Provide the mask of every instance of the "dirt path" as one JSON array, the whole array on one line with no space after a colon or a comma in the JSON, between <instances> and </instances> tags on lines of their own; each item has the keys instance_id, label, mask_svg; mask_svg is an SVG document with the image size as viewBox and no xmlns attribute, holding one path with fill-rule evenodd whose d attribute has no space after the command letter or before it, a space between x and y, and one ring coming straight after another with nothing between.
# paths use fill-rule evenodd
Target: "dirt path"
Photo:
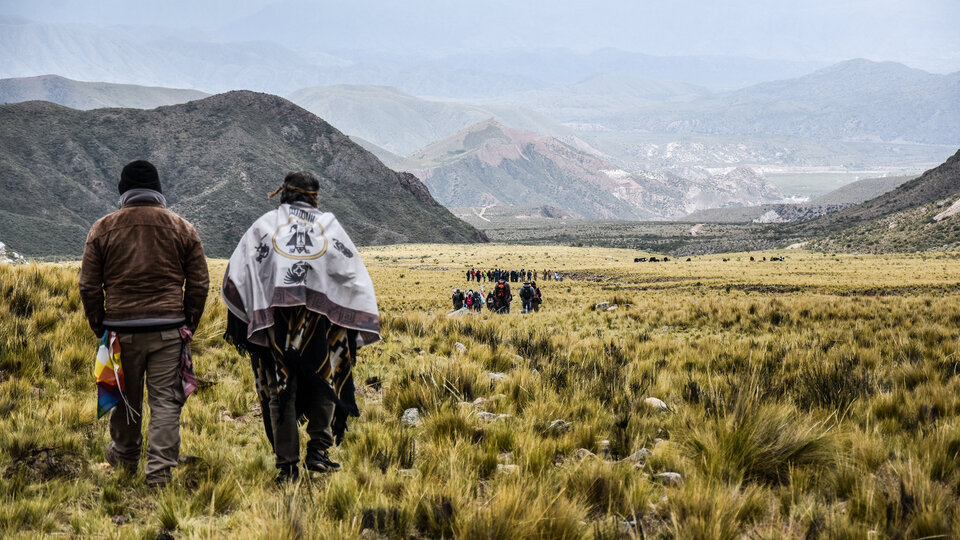
<instances>
[{"instance_id":1,"label":"dirt path","mask_svg":"<svg viewBox=\"0 0 960 540\"><path fill-rule=\"evenodd\" d=\"M483 215L488 208L495 205L490 205L480 208L482 209L478 212L474 211L475 215L479 218L485 221L490 222L491 220L487 218L486 219Z\"/></svg>"}]
</instances>

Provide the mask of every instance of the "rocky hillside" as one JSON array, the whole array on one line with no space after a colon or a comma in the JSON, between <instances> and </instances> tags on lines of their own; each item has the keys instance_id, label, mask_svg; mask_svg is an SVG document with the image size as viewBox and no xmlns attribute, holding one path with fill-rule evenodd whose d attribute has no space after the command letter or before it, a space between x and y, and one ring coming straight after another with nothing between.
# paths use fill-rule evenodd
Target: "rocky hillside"
<instances>
[{"instance_id":1,"label":"rocky hillside","mask_svg":"<svg viewBox=\"0 0 960 540\"><path fill-rule=\"evenodd\" d=\"M782 200L784 197L780 190L765 180L763 176L752 169L745 167L738 167L724 173L715 175L702 175L684 174L691 182L685 195L685 209L690 210L728 206L752 206Z\"/></svg>"},{"instance_id":2,"label":"rocky hillside","mask_svg":"<svg viewBox=\"0 0 960 540\"><path fill-rule=\"evenodd\" d=\"M12 250L2 242L0 242L0 264L22 264L26 263L26 259L18 253Z\"/></svg>"},{"instance_id":3,"label":"rocky hillside","mask_svg":"<svg viewBox=\"0 0 960 540\"><path fill-rule=\"evenodd\" d=\"M529 206L553 205L584 217L632 219L656 217L657 213L648 209L677 201L678 190L668 185L651 185L646 191L627 175L618 178L616 166L579 151L553 138L509 128L492 119L473 126L411 155L421 166L412 173L420 177L439 201L448 206L483 206L491 204ZM635 204L645 197L648 204Z\"/></svg>"},{"instance_id":4,"label":"rocky hillside","mask_svg":"<svg viewBox=\"0 0 960 540\"><path fill-rule=\"evenodd\" d=\"M277 204L265 197L279 185L285 172L302 169L313 171L321 180L321 207L336 214L358 245L406 242L466 242L484 239L480 232L458 219L429 197L429 191L414 177L399 175L323 120L280 97L239 90L184 104L148 110L124 109L74 110L43 101L0 106L0 228L3 238L29 255L79 255L90 223L116 208L118 175L126 162L143 157L157 165L171 208L196 224L210 256L227 256L254 219Z\"/></svg>"},{"instance_id":5,"label":"rocky hillside","mask_svg":"<svg viewBox=\"0 0 960 540\"><path fill-rule=\"evenodd\" d=\"M70 108L86 110L99 108L116 107L148 109L160 106L177 104L203 98L210 95L200 91L185 89L177 89L96 82L81 82L54 75L46 75L35 77L0 79L0 104L16 103L36 100L53 102Z\"/></svg>"},{"instance_id":6,"label":"rocky hillside","mask_svg":"<svg viewBox=\"0 0 960 540\"><path fill-rule=\"evenodd\" d=\"M736 207L714 208L697 211L677 220L682 222L703 223L783 223L805 221L817 218L831 212L835 212L852 205L781 204L764 204L766 205Z\"/></svg>"},{"instance_id":7,"label":"rocky hillside","mask_svg":"<svg viewBox=\"0 0 960 540\"><path fill-rule=\"evenodd\" d=\"M754 171L743 168L734 169L722 175L687 178L668 172L626 171L608 161L552 138L506 127L498 122L491 120L473 126L455 135L412 154L409 158L421 163L414 173L423 179L440 202L452 207L478 207L492 204L526 206L557 206L580 217L608 219L659 219L679 217L697 209L728 205L756 205L783 199L782 194Z\"/></svg>"},{"instance_id":8,"label":"rocky hillside","mask_svg":"<svg viewBox=\"0 0 960 540\"><path fill-rule=\"evenodd\" d=\"M804 235L822 238L814 245L826 250L869 252L910 251L960 248L960 165L960 150L943 164L885 194L866 202L800 225L798 229Z\"/></svg>"}]
</instances>

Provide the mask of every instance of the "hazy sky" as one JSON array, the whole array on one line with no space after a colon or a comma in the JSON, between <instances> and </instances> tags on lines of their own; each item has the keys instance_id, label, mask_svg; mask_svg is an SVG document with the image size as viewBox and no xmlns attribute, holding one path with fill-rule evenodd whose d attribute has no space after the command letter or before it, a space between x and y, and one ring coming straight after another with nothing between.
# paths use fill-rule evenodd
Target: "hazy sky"
<instances>
[{"instance_id":1,"label":"hazy sky","mask_svg":"<svg viewBox=\"0 0 960 540\"><path fill-rule=\"evenodd\" d=\"M899 61L915 67L942 72L960 70L960 0L589 0L494 0L478 1L448 0L170 0L148 1L114 0L0 0L0 14L17 15L40 21L111 25L147 25L198 30L225 40L273 40L303 49L330 52L357 50L436 55L520 48L539 49L565 47L584 51L607 47L659 55L713 54L801 60L836 61L857 57Z\"/></svg>"}]
</instances>

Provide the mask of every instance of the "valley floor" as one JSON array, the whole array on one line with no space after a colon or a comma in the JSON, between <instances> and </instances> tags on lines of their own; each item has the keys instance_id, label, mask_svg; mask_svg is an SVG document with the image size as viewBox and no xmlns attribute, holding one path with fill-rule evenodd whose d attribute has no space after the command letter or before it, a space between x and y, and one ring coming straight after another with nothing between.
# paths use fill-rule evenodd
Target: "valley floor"
<instances>
[{"instance_id":1,"label":"valley floor","mask_svg":"<svg viewBox=\"0 0 960 540\"><path fill-rule=\"evenodd\" d=\"M159 492L146 488L142 476L113 471L102 462L108 423L96 420L96 394L91 367L96 344L83 319L76 289L77 263L0 268L0 536L160 537L379 538L771 538L949 538L960 534L960 253L854 256L789 251L684 257L660 263L633 263L650 254L623 249L493 244L485 245L408 245L365 248L361 252L377 286L384 341L362 349L356 372L361 412L333 457L345 467L339 474L307 477L285 490L273 486L274 465L260 419L249 363L221 340L226 314L217 290L226 261L210 261L214 285L193 350L201 385L183 409L183 452L198 458L176 470L173 485ZM562 282L538 281L545 299L540 314L448 316L451 290L477 285L464 279L469 267L558 270L568 277ZM422 422L409 427L400 418L408 409L417 408Z\"/></svg>"},{"instance_id":2,"label":"valley floor","mask_svg":"<svg viewBox=\"0 0 960 540\"><path fill-rule=\"evenodd\" d=\"M532 218L519 220L505 217L481 221L461 214L462 219L483 231L491 241L510 244L585 246L593 246L651 251L660 254L683 256L723 253L739 251L769 250L794 244L809 239L799 235L790 224L728 223L708 223L652 221L617 221ZM698 234L690 234L695 227Z\"/></svg>"}]
</instances>

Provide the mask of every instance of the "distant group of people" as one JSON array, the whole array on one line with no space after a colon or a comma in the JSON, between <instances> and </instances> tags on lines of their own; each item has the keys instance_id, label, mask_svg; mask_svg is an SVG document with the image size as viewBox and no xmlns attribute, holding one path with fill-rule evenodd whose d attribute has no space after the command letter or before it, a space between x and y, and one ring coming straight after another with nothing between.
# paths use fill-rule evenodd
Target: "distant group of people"
<instances>
[{"instance_id":1,"label":"distant group of people","mask_svg":"<svg viewBox=\"0 0 960 540\"><path fill-rule=\"evenodd\" d=\"M546 280L551 280L562 281L563 279L560 272L545 270L541 272L537 270L529 270L525 269L515 270L496 269L490 270L480 270L473 268L466 271L466 275L467 281L486 282L498 282L502 280L515 283L528 281L535 282L541 276Z\"/></svg>"},{"instance_id":2,"label":"distant group of people","mask_svg":"<svg viewBox=\"0 0 960 540\"><path fill-rule=\"evenodd\" d=\"M471 310L478 312L482 311L485 302L482 293L478 290L476 291L472 289L466 292L462 291L459 289L455 289L452 298L454 310L459 310L465 307Z\"/></svg>"},{"instance_id":3,"label":"distant group of people","mask_svg":"<svg viewBox=\"0 0 960 540\"><path fill-rule=\"evenodd\" d=\"M497 313L509 313L513 297L508 279L499 279L491 290L484 297L482 289L478 290L471 289L465 292L458 288L453 291L452 300L454 310L468 309L477 312L481 312L485 304L489 311ZM521 313L530 313L539 310L542 303L542 293L535 282L525 281L519 292L522 308Z\"/></svg>"}]
</instances>

